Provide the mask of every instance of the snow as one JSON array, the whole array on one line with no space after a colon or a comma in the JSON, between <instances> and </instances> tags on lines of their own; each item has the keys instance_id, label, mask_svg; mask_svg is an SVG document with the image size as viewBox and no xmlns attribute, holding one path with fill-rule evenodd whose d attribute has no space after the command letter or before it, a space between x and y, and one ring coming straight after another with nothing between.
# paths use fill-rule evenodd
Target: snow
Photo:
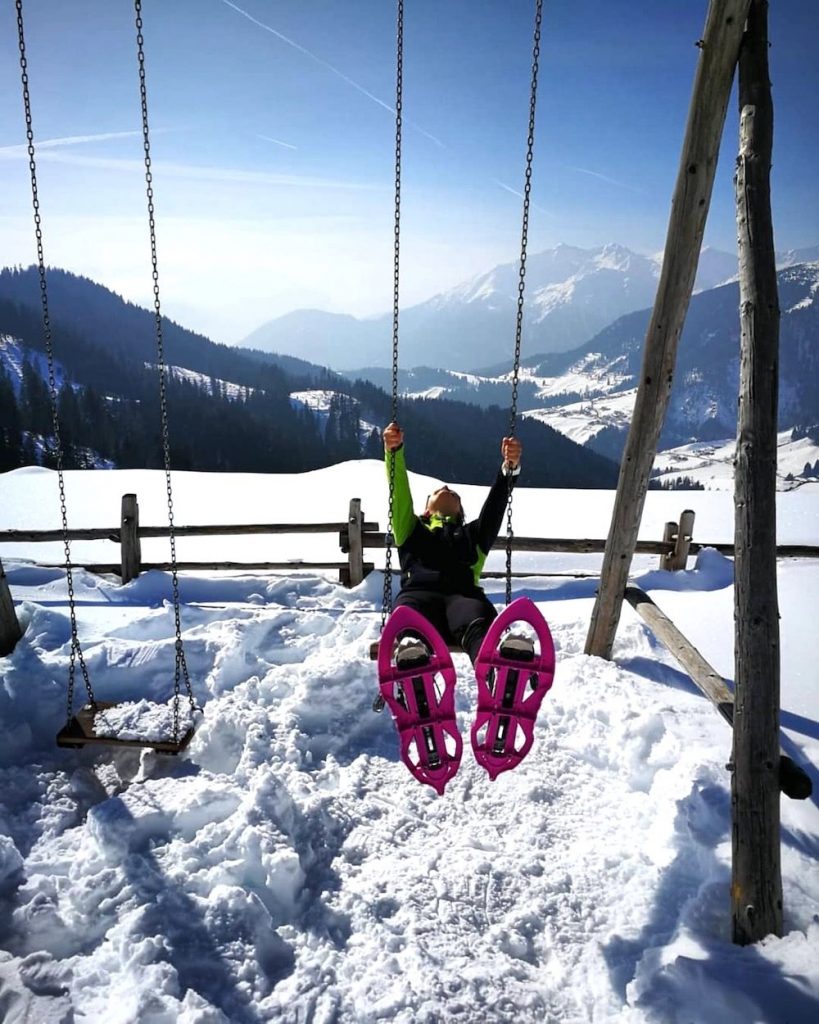
<instances>
[{"instance_id":1,"label":"snow","mask_svg":"<svg viewBox=\"0 0 819 1024\"><path fill-rule=\"evenodd\" d=\"M63 720L70 641L63 570L38 567L51 547L26 543L0 547L25 637L0 667L0 1001L5 1021L83 1021L117 1024L460 1022L797 1024L819 1019L819 799L782 802L785 935L742 949L730 944L730 730L629 607L625 608L612 663L582 654L596 581L540 575L516 582L516 593L532 597L550 622L558 652L558 672L537 724L535 748L521 767L491 783L468 753L443 799L415 782L400 762L391 720L370 710L376 682L367 650L380 628L381 572L346 591L327 574L190 573L180 576L183 639L195 697L205 710L187 752L175 758L130 750L59 750L52 741ZM79 632L97 697L127 701L119 725L135 732L160 728L173 689L174 617L168 574L150 572L127 584L75 572ZM368 519L383 521L386 499L383 466L356 462L295 476L173 474L176 523L344 521L350 497L360 497ZM814 674L819 573L813 560L780 561L783 746L819 780L819 699ZM654 558L635 561L634 575L720 673L733 677L732 563L708 548L686 572L660 573ZM164 476L152 471L66 473L71 524L115 526L125 491L137 492L145 526L164 521ZM520 489L515 500L515 531L540 536L605 536L614 494ZM0 529L57 524L55 473L33 467L0 476ZM286 538L179 538L179 558L270 558L277 543L304 559L339 558L336 536L304 535ZM809 485L777 496L780 543L815 543L819 490ZM730 492L687 492L696 514L695 540L731 540L733 509ZM681 509L680 494L649 492L640 536L656 538ZM467 736L476 699L467 658L457 654L459 728ZM582 556L516 554L515 570L572 571ZM72 544L74 556L114 560L110 542ZM487 489L458 487L473 514ZM504 581L487 580L489 597L501 605ZM413 492L423 498L431 478L412 475Z\"/></svg>"},{"instance_id":2,"label":"snow","mask_svg":"<svg viewBox=\"0 0 819 1024\"><path fill-rule=\"evenodd\" d=\"M217 378L176 365L169 365L166 370L170 376L178 380L189 382L211 395L220 393L230 400L244 400L250 395L255 393L256 389ZM143 366L154 371L158 368L156 363L145 362Z\"/></svg>"},{"instance_id":3,"label":"snow","mask_svg":"<svg viewBox=\"0 0 819 1024\"><path fill-rule=\"evenodd\" d=\"M736 439L730 438L714 442L696 442L660 452L655 458L654 469L660 482L675 481L685 476L710 489L732 490L734 485L734 470L733 463L736 447ZM817 487L817 478L806 478L802 475L808 463L812 468L819 459L819 446L807 437L792 440L792 431L783 431L777 437L777 488L783 490L788 490L798 487Z\"/></svg>"},{"instance_id":4,"label":"snow","mask_svg":"<svg viewBox=\"0 0 819 1024\"><path fill-rule=\"evenodd\" d=\"M526 410L522 415L546 424L576 443L582 445L586 444L604 430L611 427L617 427L627 430L631 420L637 393L636 388L620 392L615 395L591 398L553 408Z\"/></svg>"},{"instance_id":5,"label":"snow","mask_svg":"<svg viewBox=\"0 0 819 1024\"><path fill-rule=\"evenodd\" d=\"M313 389L289 393L290 397L291 403L302 405L314 412L327 414L330 410L332 400L336 393L332 390L320 389Z\"/></svg>"},{"instance_id":6,"label":"snow","mask_svg":"<svg viewBox=\"0 0 819 1024\"><path fill-rule=\"evenodd\" d=\"M47 385L49 381L48 362L45 354L24 346L22 342L9 335L0 335L0 366L4 367L9 375L15 395L19 398L22 387L24 362L29 361L38 372ZM54 361L54 375L56 390L60 390L68 379L63 366L60 362ZM77 385L71 385L76 389Z\"/></svg>"}]
</instances>

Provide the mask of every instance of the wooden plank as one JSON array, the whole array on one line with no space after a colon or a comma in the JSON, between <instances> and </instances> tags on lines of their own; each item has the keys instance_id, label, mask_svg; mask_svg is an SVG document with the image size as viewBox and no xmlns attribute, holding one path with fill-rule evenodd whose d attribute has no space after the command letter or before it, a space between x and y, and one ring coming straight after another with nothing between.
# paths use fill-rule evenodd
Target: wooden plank
<instances>
[{"instance_id":1,"label":"wooden plank","mask_svg":"<svg viewBox=\"0 0 819 1024\"><path fill-rule=\"evenodd\" d=\"M11 653L22 636L22 630L17 619L13 599L8 584L6 575L0 559L0 657L5 657Z\"/></svg>"},{"instance_id":2,"label":"wooden plank","mask_svg":"<svg viewBox=\"0 0 819 1024\"><path fill-rule=\"evenodd\" d=\"M709 699L726 723L733 728L735 716L734 696L724 680L674 624L642 589L636 586L628 586L625 592L625 598L682 666L702 693ZM784 753L778 749L777 760L779 768L777 785L785 794L794 799L806 799L812 794L812 784L809 776Z\"/></svg>"},{"instance_id":3,"label":"wooden plank","mask_svg":"<svg viewBox=\"0 0 819 1024\"><path fill-rule=\"evenodd\" d=\"M209 562L177 561L176 568L181 571L197 571L228 570L232 571L255 570L294 570L309 569L338 570L347 568L347 562L313 562L293 559L285 562L235 562L231 561ZM70 563L70 569L84 569L95 574L120 574L121 568L120 563ZM142 562L142 571L156 570L161 571L171 571L174 563L169 562ZM61 563L36 563L44 568L65 568L65 562Z\"/></svg>"},{"instance_id":4,"label":"wooden plank","mask_svg":"<svg viewBox=\"0 0 819 1024\"><path fill-rule=\"evenodd\" d=\"M64 535L62 529L48 530L31 530L7 529L0 532L0 543L44 543L64 540ZM69 529L67 536L69 540L108 540L119 543L119 530L110 528Z\"/></svg>"},{"instance_id":5,"label":"wooden plank","mask_svg":"<svg viewBox=\"0 0 819 1024\"><path fill-rule=\"evenodd\" d=\"M731 896L734 943L755 943L770 934L781 935L783 926L778 768L780 665L776 551L776 494L779 324L780 320L770 196L773 131L773 107L769 80L766 0L753 0L741 51L739 69L740 140L735 181L740 275L740 393L735 478L735 669L737 705L734 727L732 798L733 815Z\"/></svg>"},{"instance_id":6,"label":"wooden plank","mask_svg":"<svg viewBox=\"0 0 819 1024\"><path fill-rule=\"evenodd\" d=\"M292 533L345 532L348 526L347 522L338 524L308 524L301 527L297 524L267 526L263 524L259 525L180 527L174 530L176 536L222 536L273 533ZM514 537L512 550L538 552L593 554L605 552L607 541L603 539L542 538ZM63 540L62 531L31 531L8 530L0 532L0 543L37 543ZM120 534L118 529L80 529L68 531L69 540L109 540L119 544ZM777 550L778 557L819 558L819 545L778 545ZM362 526L362 547L367 548L384 548L384 534L378 531L377 524L364 522ZM666 555L673 551L673 542L659 541L637 541L634 553ZM712 548L730 557L734 556L734 544L730 542L690 542L689 554L695 554L706 548ZM140 538L160 538L169 536L167 527L140 527ZM504 540L495 543L493 550L504 549Z\"/></svg>"},{"instance_id":7,"label":"wooden plank","mask_svg":"<svg viewBox=\"0 0 819 1024\"><path fill-rule=\"evenodd\" d=\"M679 169L674 192L659 285L647 333L635 407L623 456L601 575L601 585L594 605L585 652L610 659L658 442L672 388L677 349L694 284L737 58L750 0L710 0L692 95Z\"/></svg>"},{"instance_id":8,"label":"wooden plank","mask_svg":"<svg viewBox=\"0 0 819 1024\"><path fill-rule=\"evenodd\" d=\"M513 537L511 549L519 551L591 554L604 552L607 542L603 539ZM666 554L673 551L673 543L658 541L640 541L637 545L637 552L643 554ZM362 545L366 548L383 548L385 544L383 533L372 533L364 532ZM493 544L493 550L505 550L506 542L505 537ZM819 557L819 546L815 550Z\"/></svg>"},{"instance_id":9,"label":"wooden plank","mask_svg":"<svg viewBox=\"0 0 819 1024\"><path fill-rule=\"evenodd\" d=\"M141 570L141 549L139 527L139 509L136 494L124 494L121 500L121 523L120 534L121 556L121 574L122 582L126 583L138 577Z\"/></svg>"},{"instance_id":10,"label":"wooden plank","mask_svg":"<svg viewBox=\"0 0 819 1024\"><path fill-rule=\"evenodd\" d=\"M335 532L348 527L346 523L275 524L253 524L174 526L175 537L192 536L239 536L263 534L306 534ZM11 529L0 531L0 543L43 543L63 540L63 530L30 530ZM68 540L109 540L117 543L121 540L119 528L81 528L68 530ZM151 527L142 526L139 534L144 540L169 537L169 526ZM378 523L362 523L363 530L375 531L379 529Z\"/></svg>"},{"instance_id":11,"label":"wooden plank","mask_svg":"<svg viewBox=\"0 0 819 1024\"><path fill-rule=\"evenodd\" d=\"M514 537L512 543L513 550L534 552L591 554L605 552L607 541L603 539L544 538ZM635 546L635 554L657 554L670 557L674 552L675 540L665 541L638 541ZM819 558L819 545L778 545L777 550L778 557ZM689 542L689 555L696 554L707 548L712 548L729 557L733 557L735 548L733 542ZM362 545L366 548L384 548L384 533L370 533L364 532ZM505 540L498 540L492 550L500 550L505 548ZM678 530L678 524L672 523L675 538Z\"/></svg>"},{"instance_id":12,"label":"wooden plank","mask_svg":"<svg viewBox=\"0 0 819 1024\"><path fill-rule=\"evenodd\" d=\"M819 547L808 545L780 545L776 547L777 558L819 558ZM735 554L735 544L719 543L700 543L692 542L688 554L696 554L706 548L712 548L720 553L733 558Z\"/></svg>"}]
</instances>

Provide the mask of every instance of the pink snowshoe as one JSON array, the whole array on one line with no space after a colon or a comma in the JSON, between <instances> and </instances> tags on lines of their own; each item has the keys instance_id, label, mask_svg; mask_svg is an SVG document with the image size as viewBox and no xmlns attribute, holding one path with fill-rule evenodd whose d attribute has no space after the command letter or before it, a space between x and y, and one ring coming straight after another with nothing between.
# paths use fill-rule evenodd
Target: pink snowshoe
<instances>
[{"instance_id":1,"label":"pink snowshoe","mask_svg":"<svg viewBox=\"0 0 819 1024\"><path fill-rule=\"evenodd\" d=\"M463 743L457 728L455 713L455 672L447 645L428 620L410 608L398 606L388 619L379 644L378 663L379 688L392 714L399 733L401 759L419 782L432 786L441 796L447 784L457 771L461 760Z\"/></svg>"},{"instance_id":2,"label":"pink snowshoe","mask_svg":"<svg viewBox=\"0 0 819 1024\"><path fill-rule=\"evenodd\" d=\"M478 654L475 669L478 687L477 714L471 732L471 741L476 760L488 773L493 781L501 773L515 768L529 752L534 740L534 725L541 704L553 681L555 668L554 644L547 623L533 602L525 597L513 601L492 623ZM527 623L534 631L539 648L524 634L511 634L501 640L502 634L517 622Z\"/></svg>"}]
</instances>

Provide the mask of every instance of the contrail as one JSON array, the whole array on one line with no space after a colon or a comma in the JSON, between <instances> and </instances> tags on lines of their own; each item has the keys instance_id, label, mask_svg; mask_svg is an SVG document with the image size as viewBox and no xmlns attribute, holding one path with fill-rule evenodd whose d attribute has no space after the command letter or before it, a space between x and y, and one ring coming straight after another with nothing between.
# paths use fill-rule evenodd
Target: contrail
<instances>
[{"instance_id":1,"label":"contrail","mask_svg":"<svg viewBox=\"0 0 819 1024\"><path fill-rule=\"evenodd\" d=\"M243 16L257 26L267 31L336 75L357 90L391 113L395 113L394 108L376 96L331 64L288 37L266 24L258 20L249 13L228 0L223 0L224 4Z\"/></svg>"},{"instance_id":2,"label":"contrail","mask_svg":"<svg viewBox=\"0 0 819 1024\"><path fill-rule=\"evenodd\" d=\"M257 138L292 150L297 150L296 146L278 139L264 135L258 133Z\"/></svg>"},{"instance_id":3,"label":"contrail","mask_svg":"<svg viewBox=\"0 0 819 1024\"><path fill-rule=\"evenodd\" d=\"M303 46L253 16L229 0L222 0L222 2L257 26L268 32L342 79L346 83L395 116L395 108L372 93L334 66ZM413 128L442 148L446 148L440 140L416 124L411 123Z\"/></svg>"},{"instance_id":4,"label":"contrail","mask_svg":"<svg viewBox=\"0 0 819 1024\"><path fill-rule=\"evenodd\" d=\"M36 141L35 145L37 150L58 148L68 146L140 136L142 132L136 131L125 131L121 132L111 132L92 135L65 137ZM0 146L0 155L15 155L27 153L27 145Z\"/></svg>"},{"instance_id":5,"label":"contrail","mask_svg":"<svg viewBox=\"0 0 819 1024\"><path fill-rule=\"evenodd\" d=\"M568 169L591 176L603 181L639 194L645 194L644 190L612 178L592 170L575 166L567 165Z\"/></svg>"},{"instance_id":6,"label":"contrail","mask_svg":"<svg viewBox=\"0 0 819 1024\"><path fill-rule=\"evenodd\" d=\"M522 200L524 197L522 193L496 178L490 179L499 187L512 194ZM530 204L531 206L547 216L554 217L554 213L542 207L530 199Z\"/></svg>"},{"instance_id":7,"label":"contrail","mask_svg":"<svg viewBox=\"0 0 819 1024\"><path fill-rule=\"evenodd\" d=\"M192 165L159 160L153 163L154 170L164 177L192 180L232 182L254 184L270 184L288 187L301 187L356 190L354 191L379 191L382 186L352 181L303 175L287 175L258 171L249 171L227 168ZM45 162L74 166L144 174L144 163L137 159L106 158L54 151L49 151L41 154L41 159ZM0 157L6 155L26 159L27 153L23 147L8 147L0 150Z\"/></svg>"}]
</instances>

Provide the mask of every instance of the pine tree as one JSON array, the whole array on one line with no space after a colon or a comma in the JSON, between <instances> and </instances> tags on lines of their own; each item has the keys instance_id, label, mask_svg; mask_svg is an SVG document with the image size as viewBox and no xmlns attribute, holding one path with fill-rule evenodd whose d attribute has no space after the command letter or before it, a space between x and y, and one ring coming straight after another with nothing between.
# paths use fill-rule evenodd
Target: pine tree
<instances>
[{"instance_id":1,"label":"pine tree","mask_svg":"<svg viewBox=\"0 0 819 1024\"><path fill-rule=\"evenodd\" d=\"M53 424L51 406L51 399L48 388L38 371L27 358L22 367L21 409L25 428L35 433L46 435L53 431Z\"/></svg>"},{"instance_id":2,"label":"pine tree","mask_svg":"<svg viewBox=\"0 0 819 1024\"><path fill-rule=\"evenodd\" d=\"M21 423L20 414L11 380L4 367L0 364L0 473L21 466L22 452Z\"/></svg>"}]
</instances>

